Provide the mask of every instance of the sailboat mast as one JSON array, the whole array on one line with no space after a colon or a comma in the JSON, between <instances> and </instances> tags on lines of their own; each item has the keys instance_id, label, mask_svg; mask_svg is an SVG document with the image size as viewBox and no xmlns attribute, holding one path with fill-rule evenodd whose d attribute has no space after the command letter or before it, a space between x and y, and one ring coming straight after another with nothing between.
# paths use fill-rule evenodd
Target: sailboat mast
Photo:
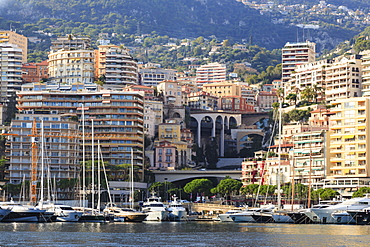
<instances>
[{"instance_id":1,"label":"sailboat mast","mask_svg":"<svg viewBox=\"0 0 370 247\"><path fill-rule=\"evenodd\" d=\"M311 192L312 174L311 176L312 170L311 172L312 166L312 127L310 123L310 142L309 146L310 150L309 157L309 173L308 190L308 200L307 205L309 209L311 206Z\"/></svg>"},{"instance_id":2,"label":"sailboat mast","mask_svg":"<svg viewBox=\"0 0 370 247\"><path fill-rule=\"evenodd\" d=\"M281 183L280 179L281 173L281 144L282 126L282 100L280 100L279 109L279 134L278 153L278 164L277 179L278 205L278 209L281 209Z\"/></svg>"},{"instance_id":3,"label":"sailboat mast","mask_svg":"<svg viewBox=\"0 0 370 247\"><path fill-rule=\"evenodd\" d=\"M98 159L97 170L98 168L97 172L98 176L97 175L98 181L98 197L97 208L100 213L100 209L101 193L101 188L100 184L101 186L100 176L101 154L99 151L100 151L100 140L98 140L98 154L97 152Z\"/></svg>"},{"instance_id":4,"label":"sailboat mast","mask_svg":"<svg viewBox=\"0 0 370 247\"><path fill-rule=\"evenodd\" d=\"M82 200L82 204L81 206L85 207L86 193L86 166L85 161L86 163L85 156L85 119L84 108L84 104L82 104L82 157L82 178L83 176L82 187L83 193Z\"/></svg>"},{"instance_id":5,"label":"sailboat mast","mask_svg":"<svg viewBox=\"0 0 370 247\"><path fill-rule=\"evenodd\" d=\"M94 168L95 164L94 157L94 121L95 120L91 119L92 123L92 134L91 149L92 155L91 153L92 161L92 165L91 163L92 169L92 184L91 188L92 200L92 207L94 210L95 200L94 193L95 195L94 185L95 181L94 176Z\"/></svg>"},{"instance_id":6,"label":"sailboat mast","mask_svg":"<svg viewBox=\"0 0 370 247\"><path fill-rule=\"evenodd\" d=\"M133 210L134 206L134 177L133 179L134 174L133 169L134 169L133 162L134 161L133 156L133 148L131 148L131 177L130 175L131 179L131 191L130 195L131 199L131 207Z\"/></svg>"},{"instance_id":7,"label":"sailboat mast","mask_svg":"<svg viewBox=\"0 0 370 247\"><path fill-rule=\"evenodd\" d=\"M110 192L109 184L105 168L103 155L102 154L101 148L99 146L99 151L101 154L102 166L103 170L106 183L109 200L111 206L112 204L112 200Z\"/></svg>"},{"instance_id":8,"label":"sailboat mast","mask_svg":"<svg viewBox=\"0 0 370 247\"><path fill-rule=\"evenodd\" d=\"M41 182L40 180L41 185L40 202L41 210L42 208L43 201L44 195L44 122L45 121L41 120Z\"/></svg>"}]
</instances>

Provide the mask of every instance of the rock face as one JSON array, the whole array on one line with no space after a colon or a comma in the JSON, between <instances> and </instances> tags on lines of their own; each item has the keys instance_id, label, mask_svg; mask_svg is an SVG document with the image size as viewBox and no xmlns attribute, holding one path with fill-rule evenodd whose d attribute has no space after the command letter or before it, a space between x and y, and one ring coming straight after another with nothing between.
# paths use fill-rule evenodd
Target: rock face
<instances>
[{"instance_id":1,"label":"rock face","mask_svg":"<svg viewBox=\"0 0 370 247\"><path fill-rule=\"evenodd\" d=\"M161 35L180 38L189 38L203 36L207 38L211 36L220 39L242 40L247 41L253 39L253 43L269 49L280 48L287 42L297 40L297 27L278 23L274 24L269 15L261 14L259 10L253 9L239 1L233 0L175 0L139 0L58 0L34 0L30 1L22 0L0 0L0 12L5 20L19 21L23 24L31 24L34 30L43 30L69 33L73 30L83 33L87 30L96 29L96 34L105 28L104 32L140 34L155 32ZM335 36L338 38L331 38L326 31L320 29L310 31L311 40L319 42L319 49L332 49L337 43L354 36L351 31L339 30L341 34ZM0 28L6 28L6 21L2 24L0 19Z\"/></svg>"}]
</instances>

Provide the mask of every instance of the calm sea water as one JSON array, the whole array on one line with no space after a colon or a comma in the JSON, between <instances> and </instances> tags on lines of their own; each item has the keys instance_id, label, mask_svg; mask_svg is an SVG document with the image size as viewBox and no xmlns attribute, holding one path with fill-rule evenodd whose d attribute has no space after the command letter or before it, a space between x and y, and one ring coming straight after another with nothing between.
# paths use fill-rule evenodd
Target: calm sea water
<instances>
[{"instance_id":1,"label":"calm sea water","mask_svg":"<svg viewBox=\"0 0 370 247\"><path fill-rule=\"evenodd\" d=\"M370 226L338 225L304 225L282 224L223 223L219 222L166 222L160 223L155 222L151 223L41 223L37 224L27 223L0 223L0 246L183 246L308 246L370 246Z\"/></svg>"}]
</instances>

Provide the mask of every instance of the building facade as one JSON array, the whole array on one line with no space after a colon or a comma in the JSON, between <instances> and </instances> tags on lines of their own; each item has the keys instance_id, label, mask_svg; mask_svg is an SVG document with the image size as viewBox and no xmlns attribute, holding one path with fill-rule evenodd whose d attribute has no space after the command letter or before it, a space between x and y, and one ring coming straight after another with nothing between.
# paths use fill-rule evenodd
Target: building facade
<instances>
[{"instance_id":1,"label":"building facade","mask_svg":"<svg viewBox=\"0 0 370 247\"><path fill-rule=\"evenodd\" d=\"M92 158L92 139L94 139L94 153L97 152L97 146L99 141L104 160L112 165L131 164L131 149L134 153L133 159L135 167L138 167L138 177L134 178L143 181L143 142L144 138L143 125L144 97L143 93L137 92L128 92L105 90L89 91L85 89L70 91L59 91L55 90L49 91L43 90L37 91L36 85L34 88L28 88L28 91L23 91L18 93L18 108L20 112L27 114L47 113L50 114L73 114L80 120L80 129L83 121L85 126L86 152L85 156L87 161Z\"/></svg>"},{"instance_id":2,"label":"building facade","mask_svg":"<svg viewBox=\"0 0 370 247\"><path fill-rule=\"evenodd\" d=\"M328 178L336 181L345 179L347 184L337 184L335 188L344 192L362 185L368 184L370 175L368 159L369 161L370 147L368 144L369 128L367 128L367 120L370 116L370 98L364 97L356 97L358 98L340 99L332 102L332 106L331 111L335 114L331 116L330 135L330 144L329 148L330 154L330 161L328 167Z\"/></svg>"},{"instance_id":3,"label":"building facade","mask_svg":"<svg viewBox=\"0 0 370 247\"><path fill-rule=\"evenodd\" d=\"M290 80L291 74L295 69L296 66L302 64L315 61L315 43L307 41L305 42L299 42L295 43L289 42L282 48L282 86L285 87L286 83Z\"/></svg>"},{"instance_id":4,"label":"building facade","mask_svg":"<svg viewBox=\"0 0 370 247\"><path fill-rule=\"evenodd\" d=\"M226 66L225 64L215 63L208 63L210 64L203 65L196 69L196 83L200 84L209 83L217 83L222 82L226 80Z\"/></svg>"},{"instance_id":5,"label":"building facade","mask_svg":"<svg viewBox=\"0 0 370 247\"><path fill-rule=\"evenodd\" d=\"M71 118L71 116L65 116L58 114L17 114L14 120L13 118L9 131L9 134L5 134L7 138L6 156L10 164L7 177L10 183L15 184L20 184L23 180L31 180L32 146L33 138L31 137L32 133L33 124L36 123L36 136L37 140L36 144L37 152L37 176L41 177L43 167L43 179L46 179L49 172L49 178L64 179L74 179L78 178L80 171L79 155L80 145L79 123ZM44 162L42 162L41 150L44 150Z\"/></svg>"},{"instance_id":6,"label":"building facade","mask_svg":"<svg viewBox=\"0 0 370 247\"><path fill-rule=\"evenodd\" d=\"M45 61L38 63L27 63L22 65L22 79L24 83L32 83L39 82L43 79L47 79L48 77L48 62L46 59Z\"/></svg>"},{"instance_id":7,"label":"building facade","mask_svg":"<svg viewBox=\"0 0 370 247\"><path fill-rule=\"evenodd\" d=\"M138 72L137 61L129 54L128 50L115 45L101 45L95 52L95 74L96 78L104 77L104 86L112 88L121 88L127 85L133 85L138 84L139 79Z\"/></svg>"},{"instance_id":8,"label":"building facade","mask_svg":"<svg viewBox=\"0 0 370 247\"><path fill-rule=\"evenodd\" d=\"M0 31L0 44L3 43L7 43L16 45L16 46L22 50L22 63L27 63L28 47L28 41L27 37L24 36L13 31L1 30Z\"/></svg>"}]
</instances>

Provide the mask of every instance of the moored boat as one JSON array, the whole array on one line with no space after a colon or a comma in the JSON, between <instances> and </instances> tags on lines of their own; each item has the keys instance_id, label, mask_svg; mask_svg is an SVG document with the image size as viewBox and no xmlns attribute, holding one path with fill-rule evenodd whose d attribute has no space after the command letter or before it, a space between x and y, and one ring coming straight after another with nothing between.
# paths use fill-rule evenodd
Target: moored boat
<instances>
[{"instance_id":1,"label":"moored boat","mask_svg":"<svg viewBox=\"0 0 370 247\"><path fill-rule=\"evenodd\" d=\"M142 210L147 216L146 221L163 221L168 220L168 216L169 212L166 209L165 205L161 202L161 198L153 195L154 196L149 197L146 202L143 203Z\"/></svg>"},{"instance_id":2,"label":"moored boat","mask_svg":"<svg viewBox=\"0 0 370 247\"><path fill-rule=\"evenodd\" d=\"M1 202L0 205L1 208L6 208L10 210L12 210L1 220L4 222L38 222L40 218L43 218L43 214L44 214L46 210L41 210L36 208L32 206L22 205L21 204L12 201L8 202Z\"/></svg>"},{"instance_id":3,"label":"moored boat","mask_svg":"<svg viewBox=\"0 0 370 247\"><path fill-rule=\"evenodd\" d=\"M128 208L124 208L118 207L113 204L112 205L108 205L103 211L105 215L112 215L114 219L114 221L129 222L140 222L144 221L147 217L147 214Z\"/></svg>"},{"instance_id":4,"label":"moored boat","mask_svg":"<svg viewBox=\"0 0 370 247\"><path fill-rule=\"evenodd\" d=\"M168 213L169 211L168 218L171 221L178 221L187 220L187 212L185 208L183 207L182 203L178 200L176 196L174 196L174 200L170 202L167 208Z\"/></svg>"}]
</instances>

